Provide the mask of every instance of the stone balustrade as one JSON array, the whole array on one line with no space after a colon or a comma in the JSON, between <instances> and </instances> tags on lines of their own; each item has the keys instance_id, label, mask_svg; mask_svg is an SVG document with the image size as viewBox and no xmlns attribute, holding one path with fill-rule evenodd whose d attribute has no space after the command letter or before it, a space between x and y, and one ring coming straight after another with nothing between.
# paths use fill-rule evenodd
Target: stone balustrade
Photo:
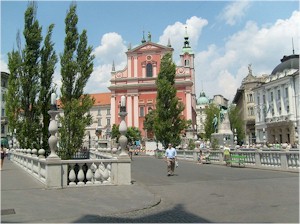
<instances>
[{"instance_id":1,"label":"stone balustrade","mask_svg":"<svg viewBox=\"0 0 300 224\"><path fill-rule=\"evenodd\" d=\"M269 150L265 151L259 150L246 150L240 151L232 150L230 154L241 155L246 156L245 163L247 167L256 168L265 168L278 170L291 171L295 171L299 172L299 150L291 151ZM177 155L178 159L188 160L193 161L197 161L199 154L199 150L177 150ZM211 163L220 164L225 164L224 159L223 151L217 150L209 150L210 155L209 157Z\"/></svg>"},{"instance_id":2,"label":"stone balustrade","mask_svg":"<svg viewBox=\"0 0 300 224\"><path fill-rule=\"evenodd\" d=\"M90 159L66 160L56 159L48 159L43 156L44 150L26 149L16 149L8 151L9 159L44 184L48 188L62 188L84 186L116 185L127 185L131 184L131 160L124 158L119 159L116 155L114 155L106 149L104 154L96 150L90 150ZM39 156L36 154L41 153Z\"/></svg>"}]
</instances>

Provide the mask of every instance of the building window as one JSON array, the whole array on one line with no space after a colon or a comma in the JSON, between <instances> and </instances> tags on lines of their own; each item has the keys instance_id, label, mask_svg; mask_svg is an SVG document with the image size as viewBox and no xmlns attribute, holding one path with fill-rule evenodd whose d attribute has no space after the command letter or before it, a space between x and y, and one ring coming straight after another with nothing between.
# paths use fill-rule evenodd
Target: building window
<instances>
[{"instance_id":1,"label":"building window","mask_svg":"<svg viewBox=\"0 0 300 224\"><path fill-rule=\"evenodd\" d=\"M98 127L102 126L101 125L101 119L99 117L98 122Z\"/></svg>"},{"instance_id":2,"label":"building window","mask_svg":"<svg viewBox=\"0 0 300 224\"><path fill-rule=\"evenodd\" d=\"M112 115L110 113L110 109L107 109L107 115Z\"/></svg>"},{"instance_id":3,"label":"building window","mask_svg":"<svg viewBox=\"0 0 300 224\"><path fill-rule=\"evenodd\" d=\"M145 115L144 111L144 107L140 107L140 117L144 117L144 113Z\"/></svg>"},{"instance_id":4,"label":"building window","mask_svg":"<svg viewBox=\"0 0 300 224\"><path fill-rule=\"evenodd\" d=\"M152 64L150 63L148 63L146 67L146 76L148 77L152 77L153 75L153 71Z\"/></svg>"},{"instance_id":5,"label":"building window","mask_svg":"<svg viewBox=\"0 0 300 224\"><path fill-rule=\"evenodd\" d=\"M108 118L107 121L107 126L110 126L110 118Z\"/></svg>"},{"instance_id":6,"label":"building window","mask_svg":"<svg viewBox=\"0 0 300 224\"><path fill-rule=\"evenodd\" d=\"M189 66L189 60L186 59L184 62L185 67L186 66Z\"/></svg>"},{"instance_id":7,"label":"building window","mask_svg":"<svg viewBox=\"0 0 300 224\"><path fill-rule=\"evenodd\" d=\"M273 92L271 92L271 101L273 101Z\"/></svg>"},{"instance_id":8,"label":"building window","mask_svg":"<svg viewBox=\"0 0 300 224\"><path fill-rule=\"evenodd\" d=\"M253 107L249 107L248 110L248 116L254 116L254 112Z\"/></svg>"},{"instance_id":9,"label":"building window","mask_svg":"<svg viewBox=\"0 0 300 224\"><path fill-rule=\"evenodd\" d=\"M247 98L248 102L253 102L253 95L251 94L246 95L248 96L248 100Z\"/></svg>"},{"instance_id":10,"label":"building window","mask_svg":"<svg viewBox=\"0 0 300 224\"><path fill-rule=\"evenodd\" d=\"M281 111L281 107L279 107L279 115L281 115L282 109Z\"/></svg>"}]
</instances>

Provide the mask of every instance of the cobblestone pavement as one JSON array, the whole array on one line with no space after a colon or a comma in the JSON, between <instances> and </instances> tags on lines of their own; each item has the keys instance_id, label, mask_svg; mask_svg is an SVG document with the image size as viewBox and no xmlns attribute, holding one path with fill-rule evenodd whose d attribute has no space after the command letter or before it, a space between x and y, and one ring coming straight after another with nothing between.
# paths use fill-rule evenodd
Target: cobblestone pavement
<instances>
[{"instance_id":1,"label":"cobblestone pavement","mask_svg":"<svg viewBox=\"0 0 300 224\"><path fill-rule=\"evenodd\" d=\"M126 213L120 213L112 214L100 217L92 216L76 221L80 222L86 220L91 223L95 222L140 223L224 223L250 223L260 223L264 222L281 223L299 223L299 177L298 173L279 172L242 168L234 168L212 165L199 165L194 163L181 161L179 162L180 166L175 172L175 176L167 177L166 166L163 160L151 158L140 158L134 157L132 165L132 176L135 184L141 185L151 192L161 197L160 203L150 208Z\"/></svg>"}]
</instances>

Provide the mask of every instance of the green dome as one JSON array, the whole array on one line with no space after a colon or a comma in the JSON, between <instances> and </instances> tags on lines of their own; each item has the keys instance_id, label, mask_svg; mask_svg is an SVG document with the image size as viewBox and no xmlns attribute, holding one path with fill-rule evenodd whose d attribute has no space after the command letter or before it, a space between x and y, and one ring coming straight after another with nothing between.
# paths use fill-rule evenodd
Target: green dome
<instances>
[{"instance_id":1,"label":"green dome","mask_svg":"<svg viewBox=\"0 0 300 224\"><path fill-rule=\"evenodd\" d=\"M199 98L197 100L197 105L204 105L209 103L209 100L206 96L204 92L201 92Z\"/></svg>"}]
</instances>

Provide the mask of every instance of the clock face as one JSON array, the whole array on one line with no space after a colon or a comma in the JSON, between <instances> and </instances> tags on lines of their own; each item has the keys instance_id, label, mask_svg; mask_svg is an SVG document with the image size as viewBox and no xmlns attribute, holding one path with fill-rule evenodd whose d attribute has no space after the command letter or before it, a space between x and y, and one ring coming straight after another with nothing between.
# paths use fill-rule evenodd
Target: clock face
<instances>
[{"instance_id":1,"label":"clock face","mask_svg":"<svg viewBox=\"0 0 300 224\"><path fill-rule=\"evenodd\" d=\"M184 69L182 68L180 68L176 71L181 74L184 73Z\"/></svg>"},{"instance_id":2,"label":"clock face","mask_svg":"<svg viewBox=\"0 0 300 224\"><path fill-rule=\"evenodd\" d=\"M146 59L149 61L152 60L152 56L151 55L147 55Z\"/></svg>"}]
</instances>

